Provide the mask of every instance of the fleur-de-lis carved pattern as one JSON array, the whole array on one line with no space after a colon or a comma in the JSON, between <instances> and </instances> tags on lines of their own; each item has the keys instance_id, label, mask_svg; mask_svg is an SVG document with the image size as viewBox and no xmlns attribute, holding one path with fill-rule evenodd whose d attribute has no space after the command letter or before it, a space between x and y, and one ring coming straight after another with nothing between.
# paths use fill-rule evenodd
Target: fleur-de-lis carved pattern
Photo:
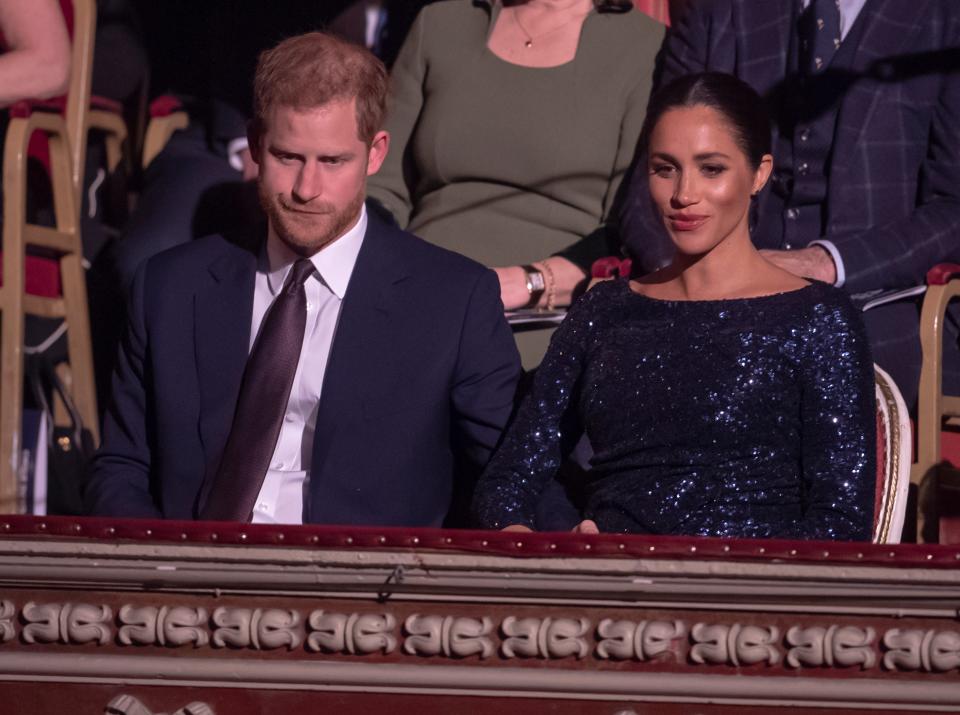
<instances>
[{"instance_id":1,"label":"fleur-de-lis carved pattern","mask_svg":"<svg viewBox=\"0 0 960 715\"><path fill-rule=\"evenodd\" d=\"M501 628L505 638L501 645L501 653L506 657L539 657L547 659L574 656L579 659L585 657L590 650L585 638L590 629L590 623L587 619L517 618L509 616L502 621Z\"/></svg>"},{"instance_id":2,"label":"fleur-de-lis carved pattern","mask_svg":"<svg viewBox=\"0 0 960 715\"><path fill-rule=\"evenodd\" d=\"M152 645L159 641L157 626L159 608L150 606L136 607L128 604L121 607L118 613L118 618L121 625L118 632L118 639L122 645Z\"/></svg>"},{"instance_id":3,"label":"fleur-de-lis carved pattern","mask_svg":"<svg viewBox=\"0 0 960 715\"><path fill-rule=\"evenodd\" d=\"M16 614L16 607L14 603L8 600L2 600L0 603L0 644L14 639L16 635L14 623L14 617Z\"/></svg>"},{"instance_id":4,"label":"fleur-de-lis carved pattern","mask_svg":"<svg viewBox=\"0 0 960 715\"><path fill-rule=\"evenodd\" d=\"M220 607L213 612L213 622L218 628L213 632L212 641L215 647L229 646L238 648L271 649L286 647L291 650L299 646L302 641L298 628L301 619L299 612L290 610L231 608Z\"/></svg>"},{"instance_id":5,"label":"fleur-de-lis carved pattern","mask_svg":"<svg viewBox=\"0 0 960 715\"><path fill-rule=\"evenodd\" d=\"M206 608L172 607L162 606L159 611L157 617L157 634L160 645L181 646L191 644L196 648L207 645L210 637L205 627L210 619Z\"/></svg>"},{"instance_id":6,"label":"fleur-de-lis carved pattern","mask_svg":"<svg viewBox=\"0 0 960 715\"><path fill-rule=\"evenodd\" d=\"M23 608L22 615L27 624L23 627L22 638L27 644L58 642L80 644L96 642L102 645L110 641L112 634L112 609L105 605L99 606L69 603L65 604L38 604L30 601Z\"/></svg>"},{"instance_id":7,"label":"fleur-de-lis carved pattern","mask_svg":"<svg viewBox=\"0 0 960 715\"><path fill-rule=\"evenodd\" d=\"M356 655L378 652L389 653L396 649L397 639L393 632L396 626L396 618L390 614L351 614L327 613L321 610L311 612L308 620L311 632L307 639L307 648L314 651L344 652Z\"/></svg>"},{"instance_id":8,"label":"fleur-de-lis carved pattern","mask_svg":"<svg viewBox=\"0 0 960 715\"><path fill-rule=\"evenodd\" d=\"M405 620L404 629L407 634L403 648L406 653L413 655L435 656L442 654L448 657L466 657L478 654L480 658L489 658L494 652L494 645L488 636L492 629L492 620L485 617L481 619L462 617L443 616L413 614Z\"/></svg>"},{"instance_id":9,"label":"fleur-de-lis carved pattern","mask_svg":"<svg viewBox=\"0 0 960 715\"><path fill-rule=\"evenodd\" d=\"M126 694L122 694L115 697L110 701L105 709L105 715L165 715L161 713L155 714L136 697ZM213 709L205 703L197 701L189 704L175 711L172 715L215 715Z\"/></svg>"},{"instance_id":10,"label":"fleur-de-lis carved pattern","mask_svg":"<svg viewBox=\"0 0 960 715\"><path fill-rule=\"evenodd\" d=\"M696 664L725 664L737 666L755 664L765 662L769 665L774 665L779 662L781 655L776 645L779 637L779 629L774 627L743 626L739 624L725 625L712 625L700 623L694 625L691 634L694 644L690 651L690 659Z\"/></svg>"},{"instance_id":11,"label":"fleur-de-lis carved pattern","mask_svg":"<svg viewBox=\"0 0 960 715\"><path fill-rule=\"evenodd\" d=\"M595 649L599 658L620 660L633 659L643 661L652 659L664 653L673 653L676 658L676 641L686 635L686 625L681 621L642 621L638 623L622 620L603 619L598 625L597 632L600 641Z\"/></svg>"},{"instance_id":12,"label":"fleur-de-lis carved pattern","mask_svg":"<svg viewBox=\"0 0 960 715\"><path fill-rule=\"evenodd\" d=\"M57 642L60 637L60 624L59 617L61 608L61 604L37 604L29 601L22 609L22 616L26 623L22 631L22 638L27 643L50 643Z\"/></svg>"},{"instance_id":13,"label":"fleur-de-lis carved pattern","mask_svg":"<svg viewBox=\"0 0 960 715\"><path fill-rule=\"evenodd\" d=\"M874 629L832 625L828 629L819 626L803 628L796 626L788 630L786 640L791 647L787 653L786 663L792 667L808 667L835 666L844 667L859 666L863 669L873 668L876 662L876 654L872 645L876 636Z\"/></svg>"},{"instance_id":14,"label":"fleur-de-lis carved pattern","mask_svg":"<svg viewBox=\"0 0 960 715\"><path fill-rule=\"evenodd\" d=\"M960 667L960 636L957 632L913 629L890 629L884 635L883 644L888 650L883 659L884 668L894 670L944 672Z\"/></svg>"}]
</instances>

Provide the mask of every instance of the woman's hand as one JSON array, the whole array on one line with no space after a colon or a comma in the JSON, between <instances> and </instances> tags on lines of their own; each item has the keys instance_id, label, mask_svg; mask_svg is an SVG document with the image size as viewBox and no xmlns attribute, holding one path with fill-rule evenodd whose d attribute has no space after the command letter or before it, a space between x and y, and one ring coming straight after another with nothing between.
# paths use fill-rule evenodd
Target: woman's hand
<instances>
[{"instance_id":1,"label":"woman's hand","mask_svg":"<svg viewBox=\"0 0 960 715\"><path fill-rule=\"evenodd\" d=\"M541 271L544 277L545 289L536 306L531 307L552 308L570 305L575 290L587 277L583 270L568 260L558 256L553 256L544 260L533 263L533 267ZM505 310L514 310L525 307L530 302L530 294L526 286L526 274L522 266L510 266L493 268L499 278L501 289L501 297Z\"/></svg>"},{"instance_id":2,"label":"woman's hand","mask_svg":"<svg viewBox=\"0 0 960 715\"><path fill-rule=\"evenodd\" d=\"M525 525L515 524L503 528L502 531L507 532L517 532L532 533L533 530Z\"/></svg>"},{"instance_id":3,"label":"woman's hand","mask_svg":"<svg viewBox=\"0 0 960 715\"><path fill-rule=\"evenodd\" d=\"M527 305L531 298L526 286L526 275L524 269L519 266L493 268L496 273L500 283L501 297L505 310L516 310Z\"/></svg>"},{"instance_id":4,"label":"woman's hand","mask_svg":"<svg viewBox=\"0 0 960 715\"><path fill-rule=\"evenodd\" d=\"M571 531L571 533L580 534L599 534L600 532L596 523L592 520L586 519L577 524Z\"/></svg>"}]
</instances>

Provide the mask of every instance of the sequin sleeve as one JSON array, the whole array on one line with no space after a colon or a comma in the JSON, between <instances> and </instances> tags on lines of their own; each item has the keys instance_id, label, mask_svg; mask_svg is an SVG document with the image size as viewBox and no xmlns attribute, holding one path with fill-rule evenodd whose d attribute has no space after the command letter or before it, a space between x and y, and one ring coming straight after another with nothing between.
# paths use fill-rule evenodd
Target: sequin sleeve
<instances>
[{"instance_id":1,"label":"sequin sleeve","mask_svg":"<svg viewBox=\"0 0 960 715\"><path fill-rule=\"evenodd\" d=\"M831 291L832 297L817 301L812 307L812 317L806 326L801 366L802 395L801 404L804 517L789 529L789 533L772 535L809 539L864 540L871 539L876 481L876 409L873 364L862 319L843 293Z\"/></svg>"},{"instance_id":2,"label":"sequin sleeve","mask_svg":"<svg viewBox=\"0 0 960 715\"><path fill-rule=\"evenodd\" d=\"M548 351L536 372L532 387L522 402L499 448L478 482L473 502L474 518L480 527L497 529L512 525L524 525L533 528L536 502L549 479L555 475L560 465L568 435L564 435L564 428L576 406L573 400L585 361L589 336L594 331L594 317L599 303L603 301L608 286L601 284L589 292L578 301L553 336Z\"/></svg>"}]
</instances>

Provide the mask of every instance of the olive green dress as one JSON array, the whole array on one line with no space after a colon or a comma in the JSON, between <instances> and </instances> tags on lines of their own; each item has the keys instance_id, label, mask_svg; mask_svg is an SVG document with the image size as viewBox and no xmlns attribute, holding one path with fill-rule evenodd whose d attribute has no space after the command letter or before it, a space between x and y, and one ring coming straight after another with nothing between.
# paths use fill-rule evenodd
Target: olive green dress
<instances>
[{"instance_id":1,"label":"olive green dress","mask_svg":"<svg viewBox=\"0 0 960 715\"><path fill-rule=\"evenodd\" d=\"M481 0L447 0L426 6L411 29L392 72L388 127L392 145L384 166L369 182L368 195L383 205L404 228L434 243L459 252L491 267L524 264L559 253L587 270L594 259L612 251L603 229L614 211L616 194L634 153L645 114L656 56L665 28L639 11L588 14L574 60L552 68L529 68L499 59L486 46L500 6ZM537 363L547 341L541 336L539 348L523 349L525 366Z\"/></svg>"}]
</instances>

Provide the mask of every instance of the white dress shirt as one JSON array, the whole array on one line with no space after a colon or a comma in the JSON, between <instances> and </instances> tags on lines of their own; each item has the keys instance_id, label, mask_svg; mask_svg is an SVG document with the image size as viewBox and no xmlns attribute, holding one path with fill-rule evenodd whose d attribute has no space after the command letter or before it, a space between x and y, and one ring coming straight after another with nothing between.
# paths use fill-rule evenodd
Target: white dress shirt
<instances>
[{"instance_id":1,"label":"white dress shirt","mask_svg":"<svg viewBox=\"0 0 960 715\"><path fill-rule=\"evenodd\" d=\"M841 40L845 39L864 6L868 0L838 0L838 5L840 12L841 34ZM833 242L825 239L810 241L809 246L820 246L828 252L836 268L836 279L834 283L835 287L842 287L845 282L845 266L839 251ZM801 0L801 5L804 10L809 7L811 0Z\"/></svg>"},{"instance_id":2,"label":"white dress shirt","mask_svg":"<svg viewBox=\"0 0 960 715\"><path fill-rule=\"evenodd\" d=\"M841 35L841 39L845 39L855 21L859 15L867 0L838 0L837 4L840 11ZM801 6L804 10L809 7L812 0L801 0Z\"/></svg>"},{"instance_id":3,"label":"white dress shirt","mask_svg":"<svg viewBox=\"0 0 960 715\"><path fill-rule=\"evenodd\" d=\"M253 523L304 523L306 501L304 497L309 488L313 440L319 401L330 349L335 335L341 304L362 244L367 225L367 215L364 207L356 224L343 235L310 258L316 270L305 282L307 317L300 355L279 437L267 472L253 510ZM250 345L251 351L265 314L282 287L292 265L300 256L294 253L271 232L256 275Z\"/></svg>"}]
</instances>

